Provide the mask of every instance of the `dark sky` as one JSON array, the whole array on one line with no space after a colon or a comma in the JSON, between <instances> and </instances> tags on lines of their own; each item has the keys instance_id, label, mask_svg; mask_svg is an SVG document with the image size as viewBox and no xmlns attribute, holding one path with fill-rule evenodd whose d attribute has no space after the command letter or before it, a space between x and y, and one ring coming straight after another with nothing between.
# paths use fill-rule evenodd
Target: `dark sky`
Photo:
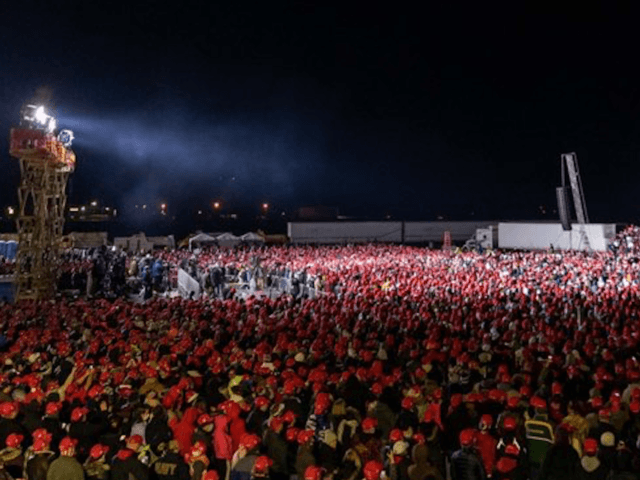
<instances>
[{"instance_id":1,"label":"dark sky","mask_svg":"<svg viewBox=\"0 0 640 480\"><path fill-rule=\"evenodd\" d=\"M346 2L334 7L332 2L307 0L276 2L133 1L120 6L115 2L13 2L11 10L0 15L0 129L7 133L0 136L0 205L16 204L17 162L8 156L7 132L18 120L19 107L42 85L50 89L59 125L75 130L78 165L71 184L70 202L82 202L97 198L127 211L134 203L168 203L175 213L217 199L249 211L264 201L288 211L304 205L331 205L348 214L430 220L441 214L453 218L537 219L539 204L553 212L561 152L577 151L590 216L594 221L636 220L640 215L637 184L640 171L640 84L637 12L603 7L548 11L523 5L488 10L489 3L427 2L409 8L398 2Z\"/></svg>"}]
</instances>

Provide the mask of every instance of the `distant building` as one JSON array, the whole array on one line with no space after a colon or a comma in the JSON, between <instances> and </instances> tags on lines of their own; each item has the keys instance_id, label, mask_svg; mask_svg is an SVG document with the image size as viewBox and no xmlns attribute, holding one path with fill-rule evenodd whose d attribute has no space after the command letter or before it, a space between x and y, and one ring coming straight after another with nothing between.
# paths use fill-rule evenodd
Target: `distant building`
<instances>
[{"instance_id":1,"label":"distant building","mask_svg":"<svg viewBox=\"0 0 640 480\"><path fill-rule=\"evenodd\" d=\"M142 232L128 237L114 237L114 246L118 247L128 252L149 252L157 248L175 248L175 240L173 235L156 237L148 237Z\"/></svg>"}]
</instances>

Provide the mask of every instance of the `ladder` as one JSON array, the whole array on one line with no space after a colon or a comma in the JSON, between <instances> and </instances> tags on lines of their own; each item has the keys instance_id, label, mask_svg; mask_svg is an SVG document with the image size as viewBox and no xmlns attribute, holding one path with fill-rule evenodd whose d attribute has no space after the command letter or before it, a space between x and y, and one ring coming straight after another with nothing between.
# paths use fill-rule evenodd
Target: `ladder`
<instances>
[{"instance_id":1,"label":"ladder","mask_svg":"<svg viewBox=\"0 0 640 480\"><path fill-rule=\"evenodd\" d=\"M586 226L589 222L583 188L579 172L577 160L577 156L575 152L563 154L560 156L566 165L569 177L577 218L579 225L579 233L581 242L589 253L591 249ZM564 185L564 177L563 179L563 187Z\"/></svg>"}]
</instances>

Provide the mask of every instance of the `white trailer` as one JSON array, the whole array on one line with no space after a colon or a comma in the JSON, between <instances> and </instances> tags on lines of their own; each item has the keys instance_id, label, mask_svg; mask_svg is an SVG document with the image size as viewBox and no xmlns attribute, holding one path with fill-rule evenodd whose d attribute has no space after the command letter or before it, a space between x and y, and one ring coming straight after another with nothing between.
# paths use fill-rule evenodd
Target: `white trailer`
<instances>
[{"instance_id":1,"label":"white trailer","mask_svg":"<svg viewBox=\"0 0 640 480\"><path fill-rule=\"evenodd\" d=\"M563 231L561 223L499 223L498 230L498 246L502 249L545 250L552 248L558 250L584 250L605 251L615 236L616 224L573 224L571 231ZM584 235L589 239L586 243Z\"/></svg>"}]
</instances>

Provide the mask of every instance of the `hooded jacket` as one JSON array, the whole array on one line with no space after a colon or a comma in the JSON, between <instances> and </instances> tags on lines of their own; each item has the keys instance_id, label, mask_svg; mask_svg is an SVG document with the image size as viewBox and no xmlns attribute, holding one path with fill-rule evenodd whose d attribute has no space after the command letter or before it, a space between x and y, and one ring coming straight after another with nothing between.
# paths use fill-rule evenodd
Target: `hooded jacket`
<instances>
[{"instance_id":1,"label":"hooded jacket","mask_svg":"<svg viewBox=\"0 0 640 480\"><path fill-rule=\"evenodd\" d=\"M228 432L228 428L230 421L229 417L225 415L219 415L214 418L214 427L213 442L215 457L220 460L231 460L233 456L233 441L231 436Z\"/></svg>"},{"instance_id":2,"label":"hooded jacket","mask_svg":"<svg viewBox=\"0 0 640 480\"><path fill-rule=\"evenodd\" d=\"M181 419L174 418L169 421L169 426L173 432L174 437L178 443L180 453L183 455L190 451L192 444L192 437L195 430L195 422L200 413L198 409L192 408L188 408L184 413Z\"/></svg>"}]
</instances>

